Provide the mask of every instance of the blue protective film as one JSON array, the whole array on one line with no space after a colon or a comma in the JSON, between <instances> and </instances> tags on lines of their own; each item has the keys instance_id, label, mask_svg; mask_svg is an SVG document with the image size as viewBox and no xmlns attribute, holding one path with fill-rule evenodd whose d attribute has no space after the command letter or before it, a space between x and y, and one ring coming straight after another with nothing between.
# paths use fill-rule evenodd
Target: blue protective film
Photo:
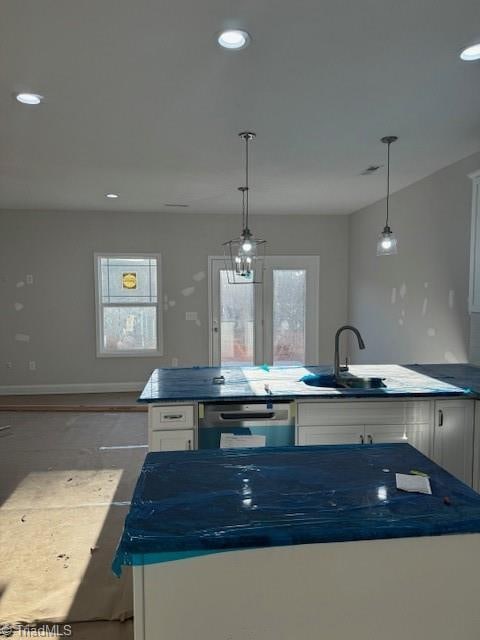
<instances>
[{"instance_id":1,"label":"blue protective film","mask_svg":"<svg viewBox=\"0 0 480 640\"><path fill-rule=\"evenodd\" d=\"M114 573L120 574L122 565L154 563L230 550L327 542L480 532L480 495L442 469L408 444L379 444L375 445L343 445L150 453L145 459L113 564ZM396 489L395 473L409 473L413 469L429 475L433 495L405 493Z\"/></svg>"},{"instance_id":2,"label":"blue protective film","mask_svg":"<svg viewBox=\"0 0 480 640\"><path fill-rule=\"evenodd\" d=\"M286 399L313 397L335 398L350 397L401 397L465 395L469 391L459 384L452 369L445 370L443 365L430 366L427 375L421 366L377 365L351 365L349 374L358 377L381 377L386 387L371 389L355 389L331 388L334 380L332 366L263 366L205 367L165 369L160 368L153 371L139 398L141 402L194 401L225 400ZM460 380L463 384L467 376L473 376L475 371L480 379L480 368L471 367L467 370L459 370ZM449 380L441 378L443 372ZM224 382L218 384L220 377ZM472 388L471 379L468 388Z\"/></svg>"}]
</instances>

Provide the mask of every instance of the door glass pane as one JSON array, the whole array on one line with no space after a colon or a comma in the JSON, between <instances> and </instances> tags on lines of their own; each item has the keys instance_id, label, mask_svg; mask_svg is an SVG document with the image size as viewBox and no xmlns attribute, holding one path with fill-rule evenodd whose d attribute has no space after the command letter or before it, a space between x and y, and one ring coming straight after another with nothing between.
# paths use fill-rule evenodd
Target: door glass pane
<instances>
[{"instance_id":1,"label":"door glass pane","mask_svg":"<svg viewBox=\"0 0 480 640\"><path fill-rule=\"evenodd\" d=\"M109 306L103 308L103 338L104 342L103 349L107 352L114 352L134 350L156 350L157 346L156 329L157 319L156 315L157 311L155 306L144 306L140 307L130 306L119 307Z\"/></svg>"},{"instance_id":2,"label":"door glass pane","mask_svg":"<svg viewBox=\"0 0 480 640\"><path fill-rule=\"evenodd\" d=\"M220 322L221 342L220 347L221 355L220 360L222 365L254 365L254 286L250 284L229 284L226 270L220 270Z\"/></svg>"},{"instance_id":3,"label":"door glass pane","mask_svg":"<svg viewBox=\"0 0 480 640\"><path fill-rule=\"evenodd\" d=\"M273 364L287 365L292 364L305 364L305 307L306 285L306 270L293 270L273 269Z\"/></svg>"}]
</instances>

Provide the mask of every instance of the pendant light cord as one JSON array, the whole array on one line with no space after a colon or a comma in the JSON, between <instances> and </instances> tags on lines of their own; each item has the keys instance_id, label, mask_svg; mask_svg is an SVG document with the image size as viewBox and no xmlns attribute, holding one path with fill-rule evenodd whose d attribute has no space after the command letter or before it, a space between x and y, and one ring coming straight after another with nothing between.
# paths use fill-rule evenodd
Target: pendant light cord
<instances>
[{"instance_id":1,"label":"pendant light cord","mask_svg":"<svg viewBox=\"0 0 480 640\"><path fill-rule=\"evenodd\" d=\"M245 228L245 190L244 188L240 188L240 189L242 192L242 232Z\"/></svg>"},{"instance_id":2,"label":"pendant light cord","mask_svg":"<svg viewBox=\"0 0 480 640\"><path fill-rule=\"evenodd\" d=\"M387 149L387 187L386 210L386 225L388 228L389 224L389 206L390 184L390 148L391 142L388 142Z\"/></svg>"},{"instance_id":3,"label":"pendant light cord","mask_svg":"<svg viewBox=\"0 0 480 640\"><path fill-rule=\"evenodd\" d=\"M244 192L245 196L245 207L244 226L248 231L249 215L249 162L249 137L248 133L245 137L245 183L246 191Z\"/></svg>"}]
</instances>

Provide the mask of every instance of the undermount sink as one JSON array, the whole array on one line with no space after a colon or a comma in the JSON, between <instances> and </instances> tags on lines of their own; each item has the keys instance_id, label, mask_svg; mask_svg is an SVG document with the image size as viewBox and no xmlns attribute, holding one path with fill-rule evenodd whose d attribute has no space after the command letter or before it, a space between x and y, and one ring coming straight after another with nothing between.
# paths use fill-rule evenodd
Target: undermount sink
<instances>
[{"instance_id":1,"label":"undermount sink","mask_svg":"<svg viewBox=\"0 0 480 640\"><path fill-rule=\"evenodd\" d=\"M349 388L370 389L386 388L382 378L372 377L367 378L351 377L346 377L341 379L338 383L339 387Z\"/></svg>"},{"instance_id":2,"label":"undermount sink","mask_svg":"<svg viewBox=\"0 0 480 640\"><path fill-rule=\"evenodd\" d=\"M373 389L386 388L382 378L373 377L365 378L350 376L342 376L338 378L331 376L317 376L303 380L306 385L322 388L345 389Z\"/></svg>"}]
</instances>

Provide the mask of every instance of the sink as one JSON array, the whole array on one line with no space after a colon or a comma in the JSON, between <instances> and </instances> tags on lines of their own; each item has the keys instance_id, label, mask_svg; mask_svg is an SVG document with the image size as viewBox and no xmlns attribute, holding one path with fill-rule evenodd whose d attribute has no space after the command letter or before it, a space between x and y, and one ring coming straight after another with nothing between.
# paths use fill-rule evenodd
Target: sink
<instances>
[{"instance_id":1,"label":"sink","mask_svg":"<svg viewBox=\"0 0 480 640\"><path fill-rule=\"evenodd\" d=\"M345 388L345 385L338 383L333 375L328 375L322 376L312 375L300 381L309 386L321 388L331 388L335 389L340 388Z\"/></svg>"},{"instance_id":2,"label":"sink","mask_svg":"<svg viewBox=\"0 0 480 640\"><path fill-rule=\"evenodd\" d=\"M373 389L386 388L382 378L375 377L363 378L352 376L342 376L338 378L331 376L313 376L302 381L307 385L320 388L345 389Z\"/></svg>"},{"instance_id":3,"label":"sink","mask_svg":"<svg viewBox=\"0 0 480 640\"><path fill-rule=\"evenodd\" d=\"M367 378L351 377L345 377L340 379L342 381L337 381L339 388L366 389L371 389L386 388L382 378L372 377Z\"/></svg>"}]
</instances>

